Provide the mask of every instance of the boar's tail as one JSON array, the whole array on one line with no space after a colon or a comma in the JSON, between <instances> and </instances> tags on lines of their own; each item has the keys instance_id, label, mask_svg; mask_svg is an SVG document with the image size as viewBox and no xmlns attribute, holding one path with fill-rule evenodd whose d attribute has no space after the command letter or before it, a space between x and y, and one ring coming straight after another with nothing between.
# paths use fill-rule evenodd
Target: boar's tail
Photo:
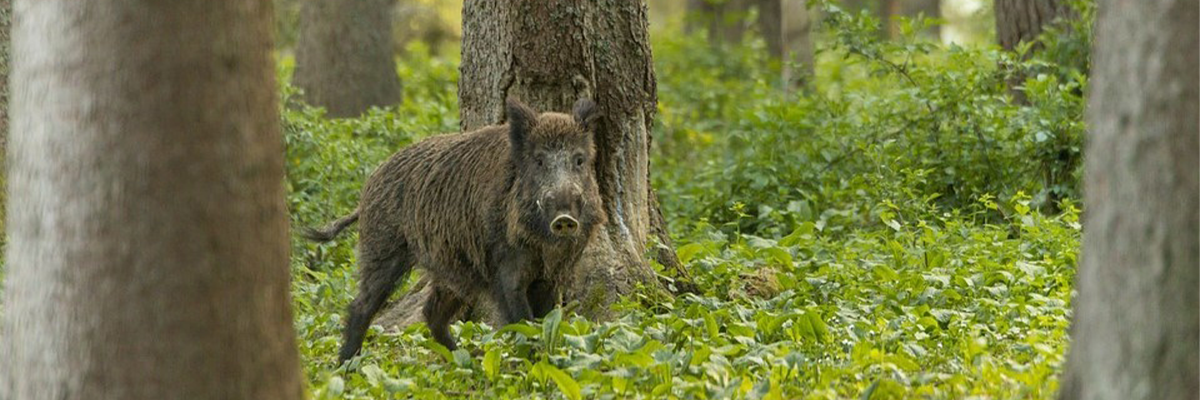
<instances>
[{"instance_id":1,"label":"boar's tail","mask_svg":"<svg viewBox=\"0 0 1200 400\"><path fill-rule=\"evenodd\" d=\"M354 212L335 221L321 228L305 228L301 234L305 238L313 241L322 242L327 242L332 240L342 231L347 227L357 221L359 217L359 211L355 210Z\"/></svg>"}]
</instances>

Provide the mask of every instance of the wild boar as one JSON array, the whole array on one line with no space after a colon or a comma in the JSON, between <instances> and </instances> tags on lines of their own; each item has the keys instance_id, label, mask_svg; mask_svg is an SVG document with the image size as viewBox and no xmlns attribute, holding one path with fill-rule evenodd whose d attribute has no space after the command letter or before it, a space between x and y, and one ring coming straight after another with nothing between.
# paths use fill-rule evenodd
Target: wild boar
<instances>
[{"instance_id":1,"label":"wild boar","mask_svg":"<svg viewBox=\"0 0 1200 400\"><path fill-rule=\"evenodd\" d=\"M596 153L593 135L598 116L595 103L588 99L578 100L571 115L553 112L539 113L512 97L506 101L507 124L491 126L463 134L434 136L395 153L367 179L356 211L321 229L306 231L306 238L327 242L352 223L359 222L359 292L350 306L339 357L344 361L354 356L360 349L370 323L400 281L416 265L425 271L434 290L421 312L434 338L449 349L457 348L448 328L456 314L474 298L494 301L504 324L544 316L557 305L561 285L573 277L575 265L595 232L606 220L595 177L594 164Z\"/></svg>"}]
</instances>

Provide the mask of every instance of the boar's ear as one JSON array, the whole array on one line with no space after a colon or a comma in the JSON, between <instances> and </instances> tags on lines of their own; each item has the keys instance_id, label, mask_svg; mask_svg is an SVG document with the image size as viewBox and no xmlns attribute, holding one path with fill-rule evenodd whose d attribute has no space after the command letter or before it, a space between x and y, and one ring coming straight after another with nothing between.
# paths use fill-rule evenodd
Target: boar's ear
<instances>
[{"instance_id":1,"label":"boar's ear","mask_svg":"<svg viewBox=\"0 0 1200 400\"><path fill-rule=\"evenodd\" d=\"M506 113L510 129L509 136L510 141L514 147L518 147L526 142L530 131L536 123L537 119L537 113L532 109L514 97L508 97L506 100Z\"/></svg>"},{"instance_id":2,"label":"boar's ear","mask_svg":"<svg viewBox=\"0 0 1200 400\"><path fill-rule=\"evenodd\" d=\"M580 98L575 104L573 108L573 115L575 122L581 126L586 132L590 132L594 130L596 122L599 118L600 114L597 110L595 102L588 98Z\"/></svg>"}]
</instances>

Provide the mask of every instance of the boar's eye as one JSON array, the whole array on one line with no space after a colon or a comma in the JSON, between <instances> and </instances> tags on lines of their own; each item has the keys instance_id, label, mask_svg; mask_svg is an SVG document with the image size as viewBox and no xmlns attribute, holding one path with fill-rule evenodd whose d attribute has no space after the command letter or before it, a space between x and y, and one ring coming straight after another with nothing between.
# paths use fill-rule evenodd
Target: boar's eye
<instances>
[{"instance_id":1,"label":"boar's eye","mask_svg":"<svg viewBox=\"0 0 1200 400\"><path fill-rule=\"evenodd\" d=\"M582 166L584 162L584 156L580 154L576 154L574 157L574 162L576 166Z\"/></svg>"},{"instance_id":2,"label":"boar's eye","mask_svg":"<svg viewBox=\"0 0 1200 400\"><path fill-rule=\"evenodd\" d=\"M535 157L536 166L540 167L544 166L544 157L540 156Z\"/></svg>"}]
</instances>

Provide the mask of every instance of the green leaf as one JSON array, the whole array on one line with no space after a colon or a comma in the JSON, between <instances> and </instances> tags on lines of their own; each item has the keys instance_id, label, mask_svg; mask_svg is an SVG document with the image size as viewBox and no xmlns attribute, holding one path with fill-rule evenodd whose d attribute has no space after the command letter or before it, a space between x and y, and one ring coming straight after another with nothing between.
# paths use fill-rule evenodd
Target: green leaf
<instances>
[{"instance_id":1,"label":"green leaf","mask_svg":"<svg viewBox=\"0 0 1200 400\"><path fill-rule=\"evenodd\" d=\"M545 343L548 352L553 353L561 339L560 327L562 319L562 309L557 307L547 314L542 323L542 339Z\"/></svg>"},{"instance_id":2,"label":"green leaf","mask_svg":"<svg viewBox=\"0 0 1200 400\"><path fill-rule=\"evenodd\" d=\"M495 333L502 334L508 332L518 333L529 338L536 338L541 331L537 327L531 326L523 322L519 322L504 326Z\"/></svg>"},{"instance_id":3,"label":"green leaf","mask_svg":"<svg viewBox=\"0 0 1200 400\"><path fill-rule=\"evenodd\" d=\"M452 354L454 363L460 367L465 368L470 368L473 362L473 357L464 349L460 349L453 350Z\"/></svg>"},{"instance_id":4,"label":"green leaf","mask_svg":"<svg viewBox=\"0 0 1200 400\"><path fill-rule=\"evenodd\" d=\"M568 399L577 400L582 398L581 389L577 381L561 370L545 361L542 361L534 366L534 374L547 376L556 383L559 388Z\"/></svg>"},{"instance_id":5,"label":"green leaf","mask_svg":"<svg viewBox=\"0 0 1200 400\"><path fill-rule=\"evenodd\" d=\"M382 381L384 377L384 371L377 366L372 364L363 367L360 371L366 379L368 383L374 386L378 386Z\"/></svg>"},{"instance_id":6,"label":"green leaf","mask_svg":"<svg viewBox=\"0 0 1200 400\"><path fill-rule=\"evenodd\" d=\"M690 243L685 245L681 246L676 249L676 254L682 264L688 264L697 255L704 251L705 251L705 246L698 243Z\"/></svg>"},{"instance_id":7,"label":"green leaf","mask_svg":"<svg viewBox=\"0 0 1200 400\"><path fill-rule=\"evenodd\" d=\"M650 356L640 351L635 352L619 354L614 357L614 360L617 365L630 365L644 368L654 364L654 359Z\"/></svg>"},{"instance_id":8,"label":"green leaf","mask_svg":"<svg viewBox=\"0 0 1200 400\"><path fill-rule=\"evenodd\" d=\"M500 364L500 350L497 348L492 348L485 353L483 360L482 366L486 376L491 380L495 380L495 379L499 372Z\"/></svg>"},{"instance_id":9,"label":"green leaf","mask_svg":"<svg viewBox=\"0 0 1200 400\"><path fill-rule=\"evenodd\" d=\"M433 340L427 340L423 343L426 347L443 357L446 362L454 362L454 358L449 349L437 342Z\"/></svg>"},{"instance_id":10,"label":"green leaf","mask_svg":"<svg viewBox=\"0 0 1200 400\"><path fill-rule=\"evenodd\" d=\"M778 247L768 247L760 250L760 252L766 253L776 264L783 266L790 270L793 266L793 259L790 253L783 249Z\"/></svg>"}]
</instances>

